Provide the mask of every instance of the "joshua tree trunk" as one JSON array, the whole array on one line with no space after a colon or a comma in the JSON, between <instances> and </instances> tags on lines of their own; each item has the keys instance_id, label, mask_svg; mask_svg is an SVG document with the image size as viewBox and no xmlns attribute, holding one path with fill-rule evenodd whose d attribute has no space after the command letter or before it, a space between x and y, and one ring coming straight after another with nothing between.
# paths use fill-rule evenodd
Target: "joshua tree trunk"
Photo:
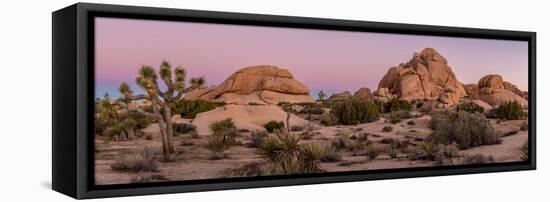
<instances>
[{"instance_id":1,"label":"joshua tree trunk","mask_svg":"<svg viewBox=\"0 0 550 202\"><path fill-rule=\"evenodd\" d=\"M171 110L169 106L165 105L164 108L164 117L166 124L166 130L167 144L169 151L170 154L175 154L175 150L174 145L172 140L173 138L173 134L172 117Z\"/></svg>"}]
</instances>

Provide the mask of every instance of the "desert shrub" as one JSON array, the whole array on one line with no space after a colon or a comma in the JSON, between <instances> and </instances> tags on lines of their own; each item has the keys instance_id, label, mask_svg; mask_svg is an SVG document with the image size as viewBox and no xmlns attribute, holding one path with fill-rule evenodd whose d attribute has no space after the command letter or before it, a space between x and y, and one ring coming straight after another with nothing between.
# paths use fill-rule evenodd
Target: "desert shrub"
<instances>
[{"instance_id":1,"label":"desert shrub","mask_svg":"<svg viewBox=\"0 0 550 202\"><path fill-rule=\"evenodd\" d=\"M389 132L393 131L393 126L384 126L382 129L383 132Z\"/></svg>"},{"instance_id":2,"label":"desert shrub","mask_svg":"<svg viewBox=\"0 0 550 202\"><path fill-rule=\"evenodd\" d=\"M282 130L285 126L284 122L282 121L278 121L272 120L265 124L264 127L269 133L273 133L274 132L277 130Z\"/></svg>"},{"instance_id":3,"label":"desert shrub","mask_svg":"<svg viewBox=\"0 0 550 202\"><path fill-rule=\"evenodd\" d=\"M363 133L358 133L354 135L356 138L355 137L356 141L364 142L368 141L368 136L369 134L365 132L361 132Z\"/></svg>"},{"instance_id":4,"label":"desert shrub","mask_svg":"<svg viewBox=\"0 0 550 202\"><path fill-rule=\"evenodd\" d=\"M220 138L225 144L232 145L236 143L236 138L238 135L238 131L232 119L228 118L223 120L214 122L209 125L209 129L213 132L213 136L216 136Z\"/></svg>"},{"instance_id":5,"label":"desert shrub","mask_svg":"<svg viewBox=\"0 0 550 202\"><path fill-rule=\"evenodd\" d=\"M457 144L452 144L450 145L438 145L436 149L435 154L433 157L437 164L440 165L449 165L453 164L453 158L461 156L459 154L459 150L456 145Z\"/></svg>"},{"instance_id":6,"label":"desert shrub","mask_svg":"<svg viewBox=\"0 0 550 202\"><path fill-rule=\"evenodd\" d=\"M256 162L251 162L253 163L246 164L240 167L236 168L232 168L226 169L222 171L222 175L225 177L245 177L262 176L266 174L267 174L264 168L263 164Z\"/></svg>"},{"instance_id":7,"label":"desert shrub","mask_svg":"<svg viewBox=\"0 0 550 202\"><path fill-rule=\"evenodd\" d=\"M266 138L268 137L268 135L267 131L261 130L258 130L251 132L251 142L250 146L253 147L257 148L261 146Z\"/></svg>"},{"instance_id":8,"label":"desert shrub","mask_svg":"<svg viewBox=\"0 0 550 202\"><path fill-rule=\"evenodd\" d=\"M321 116L320 121L321 124L327 126L332 126L337 124L337 120L335 116L333 114L329 113L326 113Z\"/></svg>"},{"instance_id":9,"label":"desert shrub","mask_svg":"<svg viewBox=\"0 0 550 202\"><path fill-rule=\"evenodd\" d=\"M426 159L430 160L434 160L437 152L437 144L432 140L424 140L420 145L421 151L422 149L423 154L422 156Z\"/></svg>"},{"instance_id":10,"label":"desert shrub","mask_svg":"<svg viewBox=\"0 0 550 202\"><path fill-rule=\"evenodd\" d=\"M409 101L396 98L394 98L384 104L384 112L392 112L404 110L404 111L408 111L412 110L413 106Z\"/></svg>"},{"instance_id":11,"label":"desert shrub","mask_svg":"<svg viewBox=\"0 0 550 202\"><path fill-rule=\"evenodd\" d=\"M351 148L351 142L349 139L349 133L345 132L340 132L336 134L336 137L331 140L331 144L333 148L340 150L341 149L346 149Z\"/></svg>"},{"instance_id":12,"label":"desert shrub","mask_svg":"<svg viewBox=\"0 0 550 202\"><path fill-rule=\"evenodd\" d=\"M409 111L401 110L397 110L399 111L393 111L389 113L388 117L387 117L390 123L395 124L400 122L404 119L412 118L412 116Z\"/></svg>"},{"instance_id":13,"label":"desert shrub","mask_svg":"<svg viewBox=\"0 0 550 202\"><path fill-rule=\"evenodd\" d=\"M317 105L304 105L302 109L301 109L299 113L302 114L323 114L325 111L321 106Z\"/></svg>"},{"instance_id":14,"label":"desert shrub","mask_svg":"<svg viewBox=\"0 0 550 202\"><path fill-rule=\"evenodd\" d=\"M187 118L194 119L197 114L203 112L209 111L215 109L215 108L223 105L223 103L218 103L210 102L202 100L192 100L184 99L177 102L176 102L174 106L172 106L172 110L174 114L180 114L182 118Z\"/></svg>"},{"instance_id":15,"label":"desert shrub","mask_svg":"<svg viewBox=\"0 0 550 202\"><path fill-rule=\"evenodd\" d=\"M196 130L196 126L194 124L188 123L174 123L172 124L175 134L185 134Z\"/></svg>"},{"instance_id":16,"label":"desert shrub","mask_svg":"<svg viewBox=\"0 0 550 202\"><path fill-rule=\"evenodd\" d=\"M139 154L132 154L124 155L116 159L111 165L111 169L115 171L124 172L158 172L160 169L160 165L158 161L155 157L151 149L146 148Z\"/></svg>"},{"instance_id":17,"label":"desert shrub","mask_svg":"<svg viewBox=\"0 0 550 202\"><path fill-rule=\"evenodd\" d=\"M134 130L135 127L136 129L137 124L138 123L134 120L130 118L126 118L118 122L107 129L106 134L107 136L112 137L118 136L119 134L124 133L128 130Z\"/></svg>"},{"instance_id":18,"label":"desert shrub","mask_svg":"<svg viewBox=\"0 0 550 202\"><path fill-rule=\"evenodd\" d=\"M142 183L155 182L166 181L170 179L166 177L166 176L158 174L153 174L155 175L150 175L140 176L142 175L135 176L131 178L130 183Z\"/></svg>"},{"instance_id":19,"label":"desert shrub","mask_svg":"<svg viewBox=\"0 0 550 202\"><path fill-rule=\"evenodd\" d=\"M465 111L471 113L482 113L484 112L484 108L480 106L473 102L463 102L465 103L461 103L456 106L456 110L459 111Z\"/></svg>"},{"instance_id":20,"label":"desert shrub","mask_svg":"<svg viewBox=\"0 0 550 202\"><path fill-rule=\"evenodd\" d=\"M491 163L495 162L494 158L491 156L486 156L481 154L478 154L474 155L470 155L465 157L462 162L464 164L482 164Z\"/></svg>"},{"instance_id":21,"label":"desert shrub","mask_svg":"<svg viewBox=\"0 0 550 202\"><path fill-rule=\"evenodd\" d=\"M95 104L96 116L94 120L94 129L96 134L102 134L119 119L119 116L115 107L111 102L108 95L106 95L104 100L98 100Z\"/></svg>"},{"instance_id":22,"label":"desert shrub","mask_svg":"<svg viewBox=\"0 0 550 202\"><path fill-rule=\"evenodd\" d=\"M316 129L316 125L315 124L311 122L308 122L301 126L302 130L303 129L301 133L300 132L300 137L303 139L310 139L315 135L314 130Z\"/></svg>"},{"instance_id":23,"label":"desert shrub","mask_svg":"<svg viewBox=\"0 0 550 202\"><path fill-rule=\"evenodd\" d=\"M277 174L292 174L305 173L320 172L319 162L326 152L325 146L314 144L307 144L300 147L299 142L300 138L296 135L289 133L276 133L278 134L268 136L260 147L259 149L259 153L267 158L270 162L272 173Z\"/></svg>"},{"instance_id":24,"label":"desert shrub","mask_svg":"<svg viewBox=\"0 0 550 202\"><path fill-rule=\"evenodd\" d=\"M318 172L320 171L320 167L319 163L320 163L322 158L325 156L327 151L326 146L319 144L311 143L309 143L302 146L300 151L299 160L302 168L302 172L307 173L311 173Z\"/></svg>"},{"instance_id":25,"label":"desert shrub","mask_svg":"<svg viewBox=\"0 0 550 202\"><path fill-rule=\"evenodd\" d=\"M146 140L153 140L153 138L152 134L147 134L145 137Z\"/></svg>"},{"instance_id":26,"label":"desert shrub","mask_svg":"<svg viewBox=\"0 0 550 202\"><path fill-rule=\"evenodd\" d=\"M526 117L526 113L523 110L520 103L514 100L515 101L508 101L503 103L497 107L494 111L495 114L498 119L507 120L517 120L522 119Z\"/></svg>"},{"instance_id":27,"label":"desert shrub","mask_svg":"<svg viewBox=\"0 0 550 202\"><path fill-rule=\"evenodd\" d=\"M321 158L321 162L337 162L342 160L342 155L335 149L331 147L327 147L326 151L323 157Z\"/></svg>"},{"instance_id":28,"label":"desert shrub","mask_svg":"<svg viewBox=\"0 0 550 202\"><path fill-rule=\"evenodd\" d=\"M447 111L442 113L437 113L432 116L431 125L434 131L429 137L438 143L447 145L456 143L459 149L466 149L478 146L484 145L497 144L501 142L499 135L490 124L488 119L485 118L482 114L476 113L472 114L464 111L454 112Z\"/></svg>"},{"instance_id":29,"label":"desert shrub","mask_svg":"<svg viewBox=\"0 0 550 202\"><path fill-rule=\"evenodd\" d=\"M340 101L334 102L331 109L331 113L335 116L340 123L347 125L363 123L375 121L379 119L380 115L379 111L376 106L373 102L368 100L352 99L348 99Z\"/></svg>"},{"instance_id":30,"label":"desert shrub","mask_svg":"<svg viewBox=\"0 0 550 202\"><path fill-rule=\"evenodd\" d=\"M413 120L411 120L407 122L407 125L416 125L416 122Z\"/></svg>"},{"instance_id":31,"label":"desert shrub","mask_svg":"<svg viewBox=\"0 0 550 202\"><path fill-rule=\"evenodd\" d=\"M222 137L218 136L212 136L208 141L204 148L208 149L211 153L209 159L212 160L219 160L227 157L227 155L223 153L231 147L231 145L226 142Z\"/></svg>"},{"instance_id":32,"label":"desert shrub","mask_svg":"<svg viewBox=\"0 0 550 202\"><path fill-rule=\"evenodd\" d=\"M380 155L381 152L379 148L378 148L373 145L369 145L366 149L367 151L367 155L369 159L369 160L373 160Z\"/></svg>"},{"instance_id":33,"label":"desert shrub","mask_svg":"<svg viewBox=\"0 0 550 202\"><path fill-rule=\"evenodd\" d=\"M520 159L523 161L528 161L529 159L529 146L527 141L526 141L521 148Z\"/></svg>"}]
</instances>

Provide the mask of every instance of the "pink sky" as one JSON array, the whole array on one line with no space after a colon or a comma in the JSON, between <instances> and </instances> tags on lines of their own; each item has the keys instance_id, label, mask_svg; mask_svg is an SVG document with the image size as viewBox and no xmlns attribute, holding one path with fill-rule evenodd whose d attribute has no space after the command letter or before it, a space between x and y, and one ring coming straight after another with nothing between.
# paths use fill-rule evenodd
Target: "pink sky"
<instances>
[{"instance_id":1,"label":"pink sky","mask_svg":"<svg viewBox=\"0 0 550 202\"><path fill-rule=\"evenodd\" d=\"M290 70L296 79L307 85L315 98L319 89L328 92L354 91L365 86L375 91L379 81L390 67L406 62L412 58L413 53L428 47L434 48L446 58L459 80L465 83L476 83L483 75L497 73L523 90L528 90L528 43L519 41L476 39L411 35L337 31L216 24L106 18L96 18L96 48L95 52L96 74L96 96L101 96L108 91L113 97L118 97L117 86L123 82L129 83L135 92L140 92L135 83L138 69L143 65L149 65L157 68L162 60L166 59L174 66L181 65L186 68L189 76L205 76L209 85L217 85L238 69L248 66L263 64L275 65Z\"/></svg>"}]
</instances>

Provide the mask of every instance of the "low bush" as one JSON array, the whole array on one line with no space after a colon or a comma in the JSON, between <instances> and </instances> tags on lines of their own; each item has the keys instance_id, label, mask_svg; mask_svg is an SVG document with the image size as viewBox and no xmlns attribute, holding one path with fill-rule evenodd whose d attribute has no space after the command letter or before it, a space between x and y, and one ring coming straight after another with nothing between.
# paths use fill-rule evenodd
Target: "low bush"
<instances>
[{"instance_id":1,"label":"low bush","mask_svg":"<svg viewBox=\"0 0 550 202\"><path fill-rule=\"evenodd\" d=\"M381 152L379 148L378 148L373 145L369 145L366 149L368 158L370 159L368 160L373 160L380 155Z\"/></svg>"},{"instance_id":2,"label":"low bush","mask_svg":"<svg viewBox=\"0 0 550 202\"><path fill-rule=\"evenodd\" d=\"M223 153L231 147L231 145L229 144L220 137L218 136L214 136L210 138L205 146L205 148L212 152L211 153L209 159L212 160L218 160L226 158L228 156L227 155Z\"/></svg>"},{"instance_id":3,"label":"low bush","mask_svg":"<svg viewBox=\"0 0 550 202\"><path fill-rule=\"evenodd\" d=\"M412 110L413 106L409 101L396 98L394 98L384 104L384 112L392 112L404 110L404 111L408 111Z\"/></svg>"},{"instance_id":4,"label":"low bush","mask_svg":"<svg viewBox=\"0 0 550 202\"><path fill-rule=\"evenodd\" d=\"M484 164L491 163L495 162L494 158L491 156L486 156L481 154L477 154L475 155L467 156L463 159L462 163L465 164Z\"/></svg>"},{"instance_id":5,"label":"low bush","mask_svg":"<svg viewBox=\"0 0 550 202\"><path fill-rule=\"evenodd\" d=\"M324 155L321 159L321 162L337 162L342 160L342 155L335 149L331 147L328 147L327 150Z\"/></svg>"},{"instance_id":6,"label":"low bush","mask_svg":"<svg viewBox=\"0 0 550 202\"><path fill-rule=\"evenodd\" d=\"M337 120L335 116L334 115L329 113L324 113L326 114L321 115L320 122L323 125L328 126L332 126L337 124Z\"/></svg>"},{"instance_id":7,"label":"low bush","mask_svg":"<svg viewBox=\"0 0 550 202\"><path fill-rule=\"evenodd\" d=\"M223 120L214 122L209 125L209 129L212 131L213 135L218 137L226 143L224 144L232 145L236 143L236 138L238 135L238 131L232 119L228 118Z\"/></svg>"},{"instance_id":8,"label":"low bush","mask_svg":"<svg viewBox=\"0 0 550 202\"><path fill-rule=\"evenodd\" d=\"M196 131L196 126L194 124L188 123L173 123L172 125L175 133L173 134L184 134L188 133L192 131Z\"/></svg>"},{"instance_id":9,"label":"low bush","mask_svg":"<svg viewBox=\"0 0 550 202\"><path fill-rule=\"evenodd\" d=\"M494 111L496 118L504 120L516 120L523 119L528 115L524 112L520 103L514 100L515 101L511 101L505 102L498 106Z\"/></svg>"},{"instance_id":10,"label":"low bush","mask_svg":"<svg viewBox=\"0 0 550 202\"><path fill-rule=\"evenodd\" d=\"M194 119L197 114L203 112L209 111L214 109L217 107L225 105L222 103L218 103L210 102L202 100L192 100L184 99L175 103L172 107L172 112L175 114L180 114L182 118L185 118Z\"/></svg>"},{"instance_id":11,"label":"low bush","mask_svg":"<svg viewBox=\"0 0 550 202\"><path fill-rule=\"evenodd\" d=\"M459 149L467 149L478 146L484 145L497 144L501 142L499 135L490 124L488 119L485 118L482 114L476 113L472 114L464 111L455 112L445 111L447 112L437 113L432 115L431 125L434 131L429 137L431 139L438 143L447 145L456 143Z\"/></svg>"},{"instance_id":12,"label":"low bush","mask_svg":"<svg viewBox=\"0 0 550 202\"><path fill-rule=\"evenodd\" d=\"M412 116L409 111L401 110L397 110L399 111L394 111L390 112L387 118L390 123L395 124L400 122L404 119L412 118Z\"/></svg>"},{"instance_id":13,"label":"low bush","mask_svg":"<svg viewBox=\"0 0 550 202\"><path fill-rule=\"evenodd\" d=\"M284 129L285 125L283 121L278 121L272 120L265 124L264 127L269 133L272 133L276 131L276 130L280 130Z\"/></svg>"},{"instance_id":14,"label":"low bush","mask_svg":"<svg viewBox=\"0 0 550 202\"><path fill-rule=\"evenodd\" d=\"M323 114L325 111L321 106L317 105L304 105L302 109L301 109L299 113L302 114Z\"/></svg>"},{"instance_id":15,"label":"low bush","mask_svg":"<svg viewBox=\"0 0 550 202\"><path fill-rule=\"evenodd\" d=\"M389 132L393 131L393 126L385 126L382 128L382 132Z\"/></svg>"},{"instance_id":16,"label":"low bush","mask_svg":"<svg viewBox=\"0 0 550 202\"><path fill-rule=\"evenodd\" d=\"M352 99L345 99L347 100L338 101L333 103L331 108L331 112L337 119L341 124L348 125L364 123L368 122L372 122L378 120L380 116L379 110L374 102L368 100Z\"/></svg>"},{"instance_id":17,"label":"low bush","mask_svg":"<svg viewBox=\"0 0 550 202\"><path fill-rule=\"evenodd\" d=\"M151 149L146 148L139 154L132 154L124 155L114 161L111 165L111 169L115 171L124 172L158 172L160 169L160 163L155 157Z\"/></svg>"},{"instance_id":18,"label":"low bush","mask_svg":"<svg viewBox=\"0 0 550 202\"><path fill-rule=\"evenodd\" d=\"M259 148L263 143L268 136L268 135L267 131L260 130L256 130L256 131L251 132L251 142L250 146L255 148Z\"/></svg>"},{"instance_id":19,"label":"low bush","mask_svg":"<svg viewBox=\"0 0 550 202\"><path fill-rule=\"evenodd\" d=\"M453 144L449 145L438 145L435 152L434 159L438 165L450 165L454 164L454 158L459 157L459 150L456 145L457 144Z\"/></svg>"},{"instance_id":20,"label":"low bush","mask_svg":"<svg viewBox=\"0 0 550 202\"><path fill-rule=\"evenodd\" d=\"M456 110L459 111L465 111L471 113L482 113L484 112L484 108L480 106L473 102L463 102L465 103L461 103L456 106Z\"/></svg>"}]
</instances>

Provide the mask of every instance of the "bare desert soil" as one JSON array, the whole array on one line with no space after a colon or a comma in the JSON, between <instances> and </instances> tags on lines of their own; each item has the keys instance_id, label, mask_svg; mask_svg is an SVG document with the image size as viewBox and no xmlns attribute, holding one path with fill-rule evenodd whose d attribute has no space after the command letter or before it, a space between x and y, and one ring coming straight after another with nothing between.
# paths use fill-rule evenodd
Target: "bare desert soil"
<instances>
[{"instance_id":1,"label":"bare desert soil","mask_svg":"<svg viewBox=\"0 0 550 202\"><path fill-rule=\"evenodd\" d=\"M156 153L161 154L161 142L157 124L153 124L144 130L146 135L137 139L129 141L110 141L100 136L96 136L95 165L96 184L119 184L130 183L132 179L154 175L163 175L163 180L172 181L224 178L224 170L238 168L254 162L262 162L267 161L259 155L256 148L251 148L246 145L250 142L250 132L241 132L240 143L226 151L228 158L217 160L209 160L210 151L204 148L209 135L201 135L197 138L187 134L181 134L175 137L176 150L179 154L173 162L161 162L159 172L140 172L136 173L115 171L111 169L111 165L117 157L141 152L146 148L152 149ZM348 131L352 134L359 131L369 133L368 139L377 147L383 150L392 147L388 144L382 144L383 139L392 138L396 140L404 140L409 139L411 144L407 151L399 151L393 159L387 153L382 153L374 159L368 159L366 155L348 151L341 151L343 158L339 162L321 163L321 169L326 172L365 170L438 166L434 161L420 160L411 160L410 154L420 150L420 143L432 132L428 126L431 117L426 115L404 120L396 124L386 123L384 117L375 122L348 126L318 126L313 137L308 140L301 140L300 144L315 142L330 145L330 141L334 138L339 131ZM482 146L460 151L462 157L480 154L493 157L496 162L507 162L520 161L520 150L522 146L528 139L528 131L520 131L518 127L525 121L503 121L498 123L495 119L490 121L495 129L503 132L515 131L519 132L502 138L502 144ZM392 126L393 130L389 132L382 132L383 126ZM190 120L177 118L176 122L189 122ZM410 120L414 120L415 125L406 124ZM148 136L153 138L144 138Z\"/></svg>"}]
</instances>

